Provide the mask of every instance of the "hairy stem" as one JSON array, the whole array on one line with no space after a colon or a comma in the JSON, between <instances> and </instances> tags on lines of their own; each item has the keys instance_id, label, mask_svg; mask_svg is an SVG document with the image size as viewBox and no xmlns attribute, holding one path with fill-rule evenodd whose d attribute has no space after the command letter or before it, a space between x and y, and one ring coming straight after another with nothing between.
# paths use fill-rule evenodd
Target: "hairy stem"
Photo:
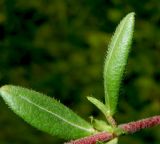
<instances>
[{"instance_id":1,"label":"hairy stem","mask_svg":"<svg viewBox=\"0 0 160 144\"><path fill-rule=\"evenodd\" d=\"M64 144L96 144L96 142L101 141L102 142L107 141L114 138L114 135L111 133L104 132L100 132L100 133L90 136L75 140L76 141L72 141Z\"/></svg>"},{"instance_id":2,"label":"hairy stem","mask_svg":"<svg viewBox=\"0 0 160 144\"><path fill-rule=\"evenodd\" d=\"M160 125L160 115L159 115L157 116L156 116L144 119L138 121L132 122L126 124L122 124L117 127L121 128L124 132L125 133L133 133L145 128L154 127L152 126Z\"/></svg>"},{"instance_id":3,"label":"hairy stem","mask_svg":"<svg viewBox=\"0 0 160 144\"><path fill-rule=\"evenodd\" d=\"M91 136L86 137L79 139L66 143L64 144L96 144L96 142L101 141L101 142L105 142L110 140L122 134L127 134L134 133L142 129L151 127L160 125L160 115L156 116L155 116L148 118L144 119L133 122L131 122L124 124L119 125L118 128L119 128L124 132L122 133L113 133L101 132Z\"/></svg>"}]
</instances>

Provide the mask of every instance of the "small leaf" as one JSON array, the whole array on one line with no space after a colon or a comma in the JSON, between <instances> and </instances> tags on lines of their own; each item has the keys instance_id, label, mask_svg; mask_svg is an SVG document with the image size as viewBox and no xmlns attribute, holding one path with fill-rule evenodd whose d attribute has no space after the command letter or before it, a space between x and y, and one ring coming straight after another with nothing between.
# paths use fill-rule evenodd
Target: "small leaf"
<instances>
[{"instance_id":1,"label":"small leaf","mask_svg":"<svg viewBox=\"0 0 160 144\"><path fill-rule=\"evenodd\" d=\"M115 138L106 143L107 144L118 144L118 138Z\"/></svg>"},{"instance_id":2,"label":"small leaf","mask_svg":"<svg viewBox=\"0 0 160 144\"><path fill-rule=\"evenodd\" d=\"M35 91L24 88L17 86L7 85L0 88L0 93L4 100L15 113L21 117L26 121L37 128L41 130L60 137L66 139L74 139L87 136L93 134L94 130L91 125L77 115L72 111L54 99Z\"/></svg>"},{"instance_id":3,"label":"small leaf","mask_svg":"<svg viewBox=\"0 0 160 144\"><path fill-rule=\"evenodd\" d=\"M102 142L98 141L98 142L95 143L97 144L104 144L104 142Z\"/></svg>"},{"instance_id":4,"label":"small leaf","mask_svg":"<svg viewBox=\"0 0 160 144\"><path fill-rule=\"evenodd\" d=\"M113 115L115 113L117 104L119 89L121 81L125 66L127 62L127 59L131 43L133 33L134 23L134 13L129 13L120 23L117 28L112 38L110 45L109 45L107 57L106 56L104 67L104 80L105 98L105 102L107 107L110 114L111 115Z\"/></svg>"},{"instance_id":5,"label":"small leaf","mask_svg":"<svg viewBox=\"0 0 160 144\"><path fill-rule=\"evenodd\" d=\"M112 126L108 125L106 122L101 120L93 119L92 124L95 129L99 131L104 131L112 133L114 129L113 130Z\"/></svg>"},{"instance_id":6,"label":"small leaf","mask_svg":"<svg viewBox=\"0 0 160 144\"><path fill-rule=\"evenodd\" d=\"M87 99L97 107L105 116L106 118L108 116L108 112L106 106L100 101L93 97L87 97Z\"/></svg>"}]
</instances>

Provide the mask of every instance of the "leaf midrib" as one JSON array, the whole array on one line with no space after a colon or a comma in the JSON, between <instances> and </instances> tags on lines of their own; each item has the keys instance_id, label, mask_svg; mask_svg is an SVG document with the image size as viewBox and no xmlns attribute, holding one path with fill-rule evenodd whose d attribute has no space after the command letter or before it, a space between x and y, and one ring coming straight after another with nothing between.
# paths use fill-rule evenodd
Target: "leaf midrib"
<instances>
[{"instance_id":1,"label":"leaf midrib","mask_svg":"<svg viewBox=\"0 0 160 144\"><path fill-rule=\"evenodd\" d=\"M122 31L123 31L125 23L126 23L127 18L126 18L123 25L122 26L119 31L120 31L117 37L116 38L115 42L112 49L111 50L111 55L110 53L109 57L107 61L106 68L106 74L108 72L108 68L107 68L110 62L110 60L112 57L113 50L114 50L117 44L117 42L118 42ZM109 98L107 90L106 90L106 93L107 97L106 95L107 99L107 102L110 103L109 100L110 102ZM110 105L108 105L109 112L111 110ZM107 89L107 85L105 83L106 87L106 88Z\"/></svg>"},{"instance_id":2,"label":"leaf midrib","mask_svg":"<svg viewBox=\"0 0 160 144\"><path fill-rule=\"evenodd\" d=\"M63 118L59 115L55 113L54 113L51 111L47 109L42 107L39 105L35 103L23 96L20 96L21 99L28 102L29 103L34 106L42 110L43 111L44 111L51 114L52 115L53 115L59 119L63 121L76 128L78 128L85 131L90 132L92 132L94 130L90 128L90 129L85 128L71 122Z\"/></svg>"}]
</instances>

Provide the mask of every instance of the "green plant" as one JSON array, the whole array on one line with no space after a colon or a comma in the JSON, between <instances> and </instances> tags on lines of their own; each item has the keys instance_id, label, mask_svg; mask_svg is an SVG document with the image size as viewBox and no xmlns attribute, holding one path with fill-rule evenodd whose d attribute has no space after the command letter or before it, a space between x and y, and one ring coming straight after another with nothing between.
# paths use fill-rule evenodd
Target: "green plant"
<instances>
[{"instance_id":1,"label":"green plant","mask_svg":"<svg viewBox=\"0 0 160 144\"><path fill-rule=\"evenodd\" d=\"M0 94L4 100L15 113L21 117L27 122L41 130L65 139L68 140L76 139L65 144L94 144L98 143L117 144L118 142L118 137L123 134L127 134L135 132L141 129L154 126L160 124L160 116L156 116L138 121L125 124L117 125L115 120L113 117L114 113L115 115L118 98L119 89L124 70L127 60L132 38L134 26L134 13L130 13L121 21L114 34L109 47L107 56L105 60L104 71L104 80L105 100L105 104L96 99L92 97L88 97L88 100L94 104L104 115L106 117L106 121L98 120L92 117L92 123L90 124L81 118L71 110L59 102L52 98L46 96L38 92L17 86L9 85L2 86L0 89Z\"/></svg>"}]
</instances>

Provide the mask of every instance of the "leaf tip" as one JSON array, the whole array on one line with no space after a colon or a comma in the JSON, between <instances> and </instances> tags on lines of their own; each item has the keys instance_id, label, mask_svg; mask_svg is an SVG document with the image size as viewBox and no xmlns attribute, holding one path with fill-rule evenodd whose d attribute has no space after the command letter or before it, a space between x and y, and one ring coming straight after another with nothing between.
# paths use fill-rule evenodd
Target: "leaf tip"
<instances>
[{"instance_id":1,"label":"leaf tip","mask_svg":"<svg viewBox=\"0 0 160 144\"><path fill-rule=\"evenodd\" d=\"M4 86L0 87L0 93L2 96L2 93L7 91L8 90L10 86L8 85L2 85Z\"/></svg>"},{"instance_id":2,"label":"leaf tip","mask_svg":"<svg viewBox=\"0 0 160 144\"><path fill-rule=\"evenodd\" d=\"M130 21L133 21L134 23L135 17L135 12L130 12L129 15L128 13L126 17L130 19Z\"/></svg>"},{"instance_id":3,"label":"leaf tip","mask_svg":"<svg viewBox=\"0 0 160 144\"><path fill-rule=\"evenodd\" d=\"M128 15L134 16L135 14L135 12L132 12L128 13Z\"/></svg>"},{"instance_id":4,"label":"leaf tip","mask_svg":"<svg viewBox=\"0 0 160 144\"><path fill-rule=\"evenodd\" d=\"M92 100L92 97L90 96L85 97L90 101Z\"/></svg>"}]
</instances>

